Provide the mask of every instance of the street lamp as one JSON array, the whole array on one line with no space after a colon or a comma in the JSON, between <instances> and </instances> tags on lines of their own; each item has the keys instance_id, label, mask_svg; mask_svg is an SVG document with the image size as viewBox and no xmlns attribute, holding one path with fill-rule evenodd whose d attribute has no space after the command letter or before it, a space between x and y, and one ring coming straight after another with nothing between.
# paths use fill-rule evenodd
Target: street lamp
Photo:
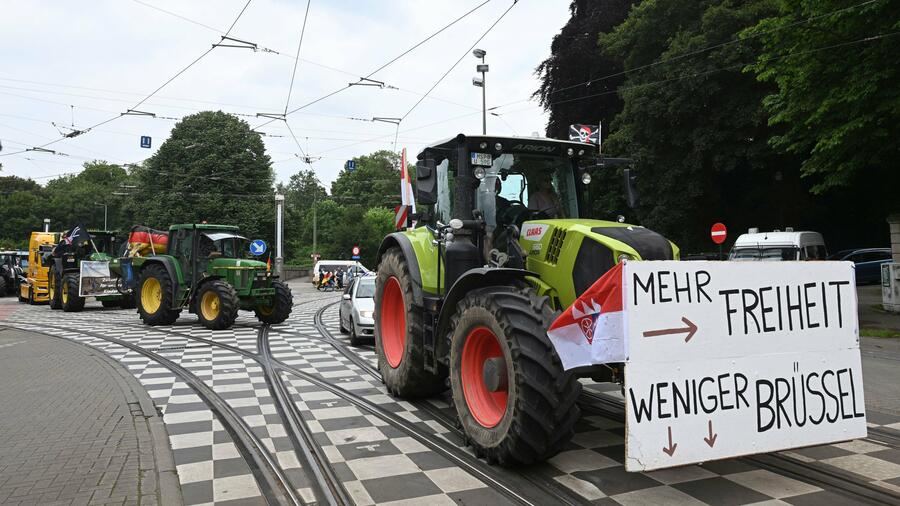
<instances>
[{"instance_id":1,"label":"street lamp","mask_svg":"<svg viewBox=\"0 0 900 506\"><path fill-rule=\"evenodd\" d=\"M95 206L100 207L100 206L104 207L104 226L103 230L105 231L108 230L107 225L107 217L108 205L105 203L98 203L94 202Z\"/></svg>"},{"instance_id":2,"label":"street lamp","mask_svg":"<svg viewBox=\"0 0 900 506\"><path fill-rule=\"evenodd\" d=\"M280 278L283 274L283 245L283 208L285 198L283 194L275 194L276 208L276 247L275 270L276 273Z\"/></svg>"},{"instance_id":3,"label":"street lamp","mask_svg":"<svg viewBox=\"0 0 900 506\"><path fill-rule=\"evenodd\" d=\"M489 66L485 62L486 50L476 48L472 51L474 56L481 59L482 63L476 66L476 71L481 73L481 77L474 77L472 81L473 86L482 87L483 117L483 135L486 135L486 73L489 69Z\"/></svg>"}]
</instances>

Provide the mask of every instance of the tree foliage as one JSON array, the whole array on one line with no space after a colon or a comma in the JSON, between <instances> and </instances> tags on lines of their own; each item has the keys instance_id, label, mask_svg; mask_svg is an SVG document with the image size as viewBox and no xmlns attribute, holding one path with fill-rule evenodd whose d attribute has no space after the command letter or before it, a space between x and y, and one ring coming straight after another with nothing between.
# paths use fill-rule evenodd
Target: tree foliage
<instances>
[{"instance_id":1,"label":"tree foliage","mask_svg":"<svg viewBox=\"0 0 900 506\"><path fill-rule=\"evenodd\" d=\"M147 162L133 171L137 184L134 214L139 221L151 226L164 228L175 223L192 223L206 221L211 223L236 224L249 236L272 236L274 210L273 173L270 160L260 136L252 131L246 122L227 113L206 111L185 117L173 128L170 136Z\"/></svg>"},{"instance_id":2,"label":"tree foliage","mask_svg":"<svg viewBox=\"0 0 900 506\"><path fill-rule=\"evenodd\" d=\"M769 140L779 150L803 157L802 173L811 179L814 192L850 185L860 175L880 180L882 186L896 188L900 180L896 165L900 150L896 141L900 135L900 69L897 64L900 47L900 3L887 1L876 1L848 7L847 3L835 0L779 0L777 13L744 33L744 37L758 37L764 45L757 61L749 67L761 81L775 84L778 88L763 101L771 123L781 130Z\"/></svg>"}]
</instances>

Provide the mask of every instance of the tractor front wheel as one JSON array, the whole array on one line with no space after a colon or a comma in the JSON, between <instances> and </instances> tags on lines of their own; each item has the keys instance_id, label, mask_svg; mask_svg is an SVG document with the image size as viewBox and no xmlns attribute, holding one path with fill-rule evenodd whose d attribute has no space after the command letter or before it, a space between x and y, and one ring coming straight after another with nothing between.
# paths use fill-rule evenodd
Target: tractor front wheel
<instances>
[{"instance_id":1,"label":"tractor front wheel","mask_svg":"<svg viewBox=\"0 0 900 506\"><path fill-rule=\"evenodd\" d=\"M62 277L61 285L59 289L60 295L61 308L66 312L79 312L84 308L85 302L85 298L79 295L79 276L76 274L67 274Z\"/></svg>"},{"instance_id":2,"label":"tractor front wheel","mask_svg":"<svg viewBox=\"0 0 900 506\"><path fill-rule=\"evenodd\" d=\"M59 288L60 287L59 276L55 268L51 267L48 274L48 295L50 308L54 310L62 309L61 296Z\"/></svg>"},{"instance_id":3,"label":"tractor front wheel","mask_svg":"<svg viewBox=\"0 0 900 506\"><path fill-rule=\"evenodd\" d=\"M144 324L153 326L160 325L170 325L178 319L181 311L173 308L174 304L172 292L174 282L169 276L165 268L160 265L150 265L142 268L137 286L137 293L136 297L139 315Z\"/></svg>"},{"instance_id":4,"label":"tractor front wheel","mask_svg":"<svg viewBox=\"0 0 900 506\"><path fill-rule=\"evenodd\" d=\"M580 412L576 402L582 386L573 375L566 373L546 333L554 315L545 297L538 297L531 288L502 286L486 288L471 292L461 301L451 321L450 350L450 378L453 399L461 425L476 454L484 457L491 463L512 466L525 465L548 458L558 452L571 437Z\"/></svg>"},{"instance_id":5,"label":"tractor front wheel","mask_svg":"<svg viewBox=\"0 0 900 506\"><path fill-rule=\"evenodd\" d=\"M375 298L375 346L382 379L388 390L399 397L426 397L444 391L446 374L430 372L424 367L423 310L414 308L412 281L408 264L399 248L393 247L384 254L378 269Z\"/></svg>"},{"instance_id":6,"label":"tractor front wheel","mask_svg":"<svg viewBox=\"0 0 900 506\"><path fill-rule=\"evenodd\" d=\"M239 303L236 291L232 286L223 280L215 279L202 286L197 295L196 311L200 322L204 327L213 330L220 330L230 328L236 319L239 307Z\"/></svg>"},{"instance_id":7,"label":"tractor front wheel","mask_svg":"<svg viewBox=\"0 0 900 506\"><path fill-rule=\"evenodd\" d=\"M277 324L285 321L291 313L293 305L293 297L290 289L283 281L273 281L272 286L276 292L273 297L273 305L260 305L255 308L255 313L257 317L261 322L269 324Z\"/></svg>"}]
</instances>

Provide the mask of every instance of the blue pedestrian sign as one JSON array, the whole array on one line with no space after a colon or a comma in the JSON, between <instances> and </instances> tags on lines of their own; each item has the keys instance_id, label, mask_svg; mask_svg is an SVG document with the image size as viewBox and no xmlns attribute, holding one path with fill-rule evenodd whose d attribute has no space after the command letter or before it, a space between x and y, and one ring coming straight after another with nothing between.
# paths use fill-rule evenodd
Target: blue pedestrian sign
<instances>
[{"instance_id":1,"label":"blue pedestrian sign","mask_svg":"<svg viewBox=\"0 0 900 506\"><path fill-rule=\"evenodd\" d=\"M355 160L349 160L346 162L346 166L348 171L352 171L356 169L356 164Z\"/></svg>"},{"instance_id":2,"label":"blue pedestrian sign","mask_svg":"<svg viewBox=\"0 0 900 506\"><path fill-rule=\"evenodd\" d=\"M262 240L258 239L251 242L249 247L251 255L259 256L265 254L267 247L266 243Z\"/></svg>"},{"instance_id":3,"label":"blue pedestrian sign","mask_svg":"<svg viewBox=\"0 0 900 506\"><path fill-rule=\"evenodd\" d=\"M143 148L151 148L151 137L149 136L141 136L140 141L140 147Z\"/></svg>"}]
</instances>

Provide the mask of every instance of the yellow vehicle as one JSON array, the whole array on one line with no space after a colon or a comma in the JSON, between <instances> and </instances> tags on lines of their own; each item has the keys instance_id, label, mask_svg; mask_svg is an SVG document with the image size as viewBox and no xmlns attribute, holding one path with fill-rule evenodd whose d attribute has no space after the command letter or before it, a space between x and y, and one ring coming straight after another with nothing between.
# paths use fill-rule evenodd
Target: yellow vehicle
<instances>
[{"instance_id":1,"label":"yellow vehicle","mask_svg":"<svg viewBox=\"0 0 900 506\"><path fill-rule=\"evenodd\" d=\"M31 304L49 302L48 273L49 266L43 264L43 255L50 252L59 240L60 234L55 232L32 232L28 248L28 265L25 275L25 281L20 283L18 298L20 302L27 302Z\"/></svg>"}]
</instances>

